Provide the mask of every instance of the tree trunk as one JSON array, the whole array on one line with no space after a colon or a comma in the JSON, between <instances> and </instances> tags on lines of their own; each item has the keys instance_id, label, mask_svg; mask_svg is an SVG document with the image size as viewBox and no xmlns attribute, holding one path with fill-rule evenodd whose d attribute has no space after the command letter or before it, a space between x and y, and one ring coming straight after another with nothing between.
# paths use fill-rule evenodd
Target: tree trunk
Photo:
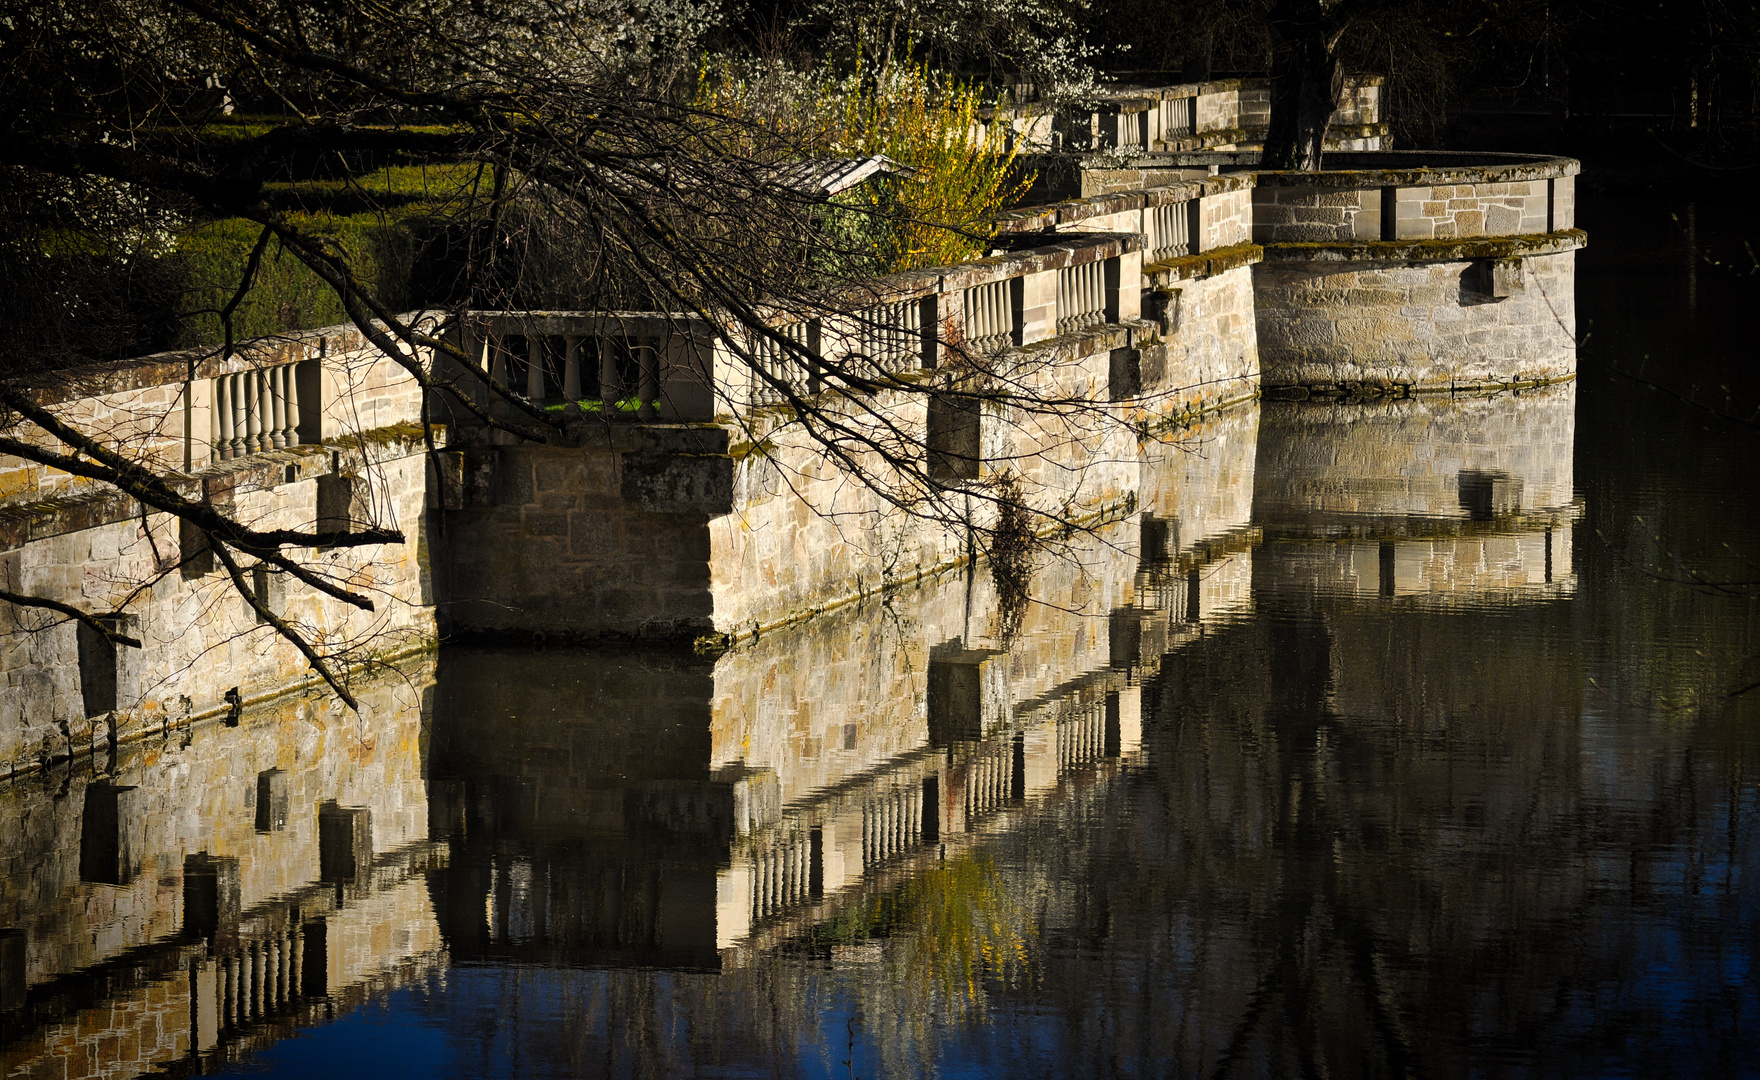
<instances>
[{"instance_id":1,"label":"tree trunk","mask_svg":"<svg viewBox=\"0 0 1760 1080\"><path fill-rule=\"evenodd\" d=\"M1326 132L1343 90L1343 73L1338 46L1347 24L1346 3L1336 0L1276 0L1266 20L1271 40L1271 113L1261 164L1264 168L1309 171L1320 170Z\"/></svg>"}]
</instances>

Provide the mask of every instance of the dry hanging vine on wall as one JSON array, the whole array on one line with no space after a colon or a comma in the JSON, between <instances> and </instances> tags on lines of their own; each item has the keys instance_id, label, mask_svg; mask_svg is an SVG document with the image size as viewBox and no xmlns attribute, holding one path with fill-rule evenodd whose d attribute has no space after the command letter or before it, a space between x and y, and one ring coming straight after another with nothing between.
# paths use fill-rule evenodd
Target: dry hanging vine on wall
<instances>
[{"instance_id":1,"label":"dry hanging vine on wall","mask_svg":"<svg viewBox=\"0 0 1760 1080\"><path fill-rule=\"evenodd\" d=\"M1024 501L1018 478L1009 472L996 481L993 494L998 507L998 516L990 538L988 554L990 573L997 592L996 637L1003 642L1012 641L1019 632L1028 603L1033 567L1033 555L1037 538L1032 526L1033 513Z\"/></svg>"}]
</instances>

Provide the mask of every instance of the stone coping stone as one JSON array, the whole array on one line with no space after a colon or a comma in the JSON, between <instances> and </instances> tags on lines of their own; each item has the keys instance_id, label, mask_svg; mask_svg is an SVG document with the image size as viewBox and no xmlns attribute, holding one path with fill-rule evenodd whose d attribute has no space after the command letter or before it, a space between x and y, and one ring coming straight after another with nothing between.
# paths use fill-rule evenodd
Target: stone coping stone
<instances>
[{"instance_id":1,"label":"stone coping stone","mask_svg":"<svg viewBox=\"0 0 1760 1080\"><path fill-rule=\"evenodd\" d=\"M1065 200L1051 204L1008 211L997 218L998 233L1015 234L1049 231L1059 224L1072 224L1095 217L1190 201L1198 198L1249 189L1254 185L1251 174L1227 174L1193 179L1136 191L1119 192Z\"/></svg>"},{"instance_id":2,"label":"stone coping stone","mask_svg":"<svg viewBox=\"0 0 1760 1080\"><path fill-rule=\"evenodd\" d=\"M948 292L1040 272L1102 261L1142 250L1145 241L1140 233L1095 233L1056 233L1057 242L1021 251L976 260L940 271L941 291Z\"/></svg>"},{"instance_id":3,"label":"stone coping stone","mask_svg":"<svg viewBox=\"0 0 1760 1080\"><path fill-rule=\"evenodd\" d=\"M1354 188L1389 186L1423 186L1511 182L1569 176L1580 174L1580 162L1568 157L1510 153L1437 151L1331 150L1322 163L1330 166L1314 172L1259 169L1260 150L1227 151L1162 151L1103 155L1087 152L1033 154L1032 159L1088 170L1216 167L1227 172L1252 174L1257 186L1300 186ZM1383 125L1347 125L1348 130L1378 128Z\"/></svg>"},{"instance_id":4,"label":"stone coping stone","mask_svg":"<svg viewBox=\"0 0 1760 1080\"><path fill-rule=\"evenodd\" d=\"M1296 242L1269 243L1263 246L1265 261L1348 263L1421 263L1454 262L1556 254L1579 250L1588 244L1585 230L1573 228L1549 233L1458 238L1376 241Z\"/></svg>"},{"instance_id":5,"label":"stone coping stone","mask_svg":"<svg viewBox=\"0 0 1760 1080\"><path fill-rule=\"evenodd\" d=\"M512 311L471 310L466 316L474 329L485 329L499 335L528 334L592 336L610 329L618 333L645 336L687 332L700 340L707 340L712 333L709 323L687 312L556 310Z\"/></svg>"},{"instance_id":6,"label":"stone coping stone","mask_svg":"<svg viewBox=\"0 0 1760 1080\"><path fill-rule=\"evenodd\" d=\"M1162 287L1183 281L1195 281L1213 277L1237 268L1254 265L1265 258L1266 248L1252 243L1244 243L1146 265L1143 269L1145 287Z\"/></svg>"},{"instance_id":7,"label":"stone coping stone","mask_svg":"<svg viewBox=\"0 0 1760 1080\"><path fill-rule=\"evenodd\" d=\"M1154 102L1269 88L1270 80L1264 76L1243 76L1209 80L1201 82L1158 85L1127 83L1114 84L1112 89L1101 94L1100 101L1108 104L1121 100L1146 100ZM987 120L1002 116L1028 116L1050 111L1043 103L1028 102L1008 105L987 107L978 111L979 117ZM1356 88L1385 85L1385 77L1377 74L1349 74L1344 79L1345 87Z\"/></svg>"},{"instance_id":8,"label":"stone coping stone","mask_svg":"<svg viewBox=\"0 0 1760 1080\"><path fill-rule=\"evenodd\" d=\"M355 472L366 466L427 453L420 425L412 423L388 426L320 444L306 444L214 463L190 474L170 473L164 479L173 492L187 500L224 500L239 489L267 490L332 472ZM142 507L131 495L100 487L0 507L0 551L13 550L39 540L138 518ZM448 430L438 423L432 430L436 447L446 447Z\"/></svg>"}]
</instances>

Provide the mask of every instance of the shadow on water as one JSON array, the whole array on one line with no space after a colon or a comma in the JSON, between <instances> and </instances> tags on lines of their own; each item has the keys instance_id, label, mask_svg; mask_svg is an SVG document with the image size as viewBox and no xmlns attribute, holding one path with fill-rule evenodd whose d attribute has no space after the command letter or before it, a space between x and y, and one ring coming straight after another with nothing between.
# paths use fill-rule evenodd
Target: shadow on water
<instances>
[{"instance_id":1,"label":"shadow on water","mask_svg":"<svg viewBox=\"0 0 1760 1080\"><path fill-rule=\"evenodd\" d=\"M1751 1075L1760 1056L1755 871L1760 839L1760 694L1730 695L1760 675L1753 594L1704 583L1757 577L1755 433L1690 403L1689 358L1707 378L1752 358L1703 308L1742 295L1730 281L1635 301L1633 275L1679 267L1663 206L1584 208L1604 262L1584 256L1580 306L1613 364L1683 376L1678 395L1589 364L1580 383L1504 397L1266 405L1213 418L1144 459L1138 518L1040 565L1019 631L1000 620L987 574L954 574L707 659L677 653L453 649L374 685L361 721L300 700L0 787L0 1052L6 1078L246 1071L330 1076L1258 1076ZM1593 213L1634 215L1626 237Z\"/></svg>"}]
</instances>

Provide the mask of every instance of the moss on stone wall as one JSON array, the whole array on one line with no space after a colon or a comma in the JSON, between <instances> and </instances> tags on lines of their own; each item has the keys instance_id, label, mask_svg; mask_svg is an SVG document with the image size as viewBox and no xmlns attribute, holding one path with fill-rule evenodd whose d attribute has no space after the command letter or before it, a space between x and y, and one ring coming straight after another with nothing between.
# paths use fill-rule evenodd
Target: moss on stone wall
<instances>
[{"instance_id":1,"label":"moss on stone wall","mask_svg":"<svg viewBox=\"0 0 1760 1080\"><path fill-rule=\"evenodd\" d=\"M1573 228L1544 234L1457 238L1347 242L1340 241L1271 243L1263 246L1264 258L1269 261L1358 262L1418 263L1455 262L1564 253L1587 246L1586 231Z\"/></svg>"}]
</instances>

